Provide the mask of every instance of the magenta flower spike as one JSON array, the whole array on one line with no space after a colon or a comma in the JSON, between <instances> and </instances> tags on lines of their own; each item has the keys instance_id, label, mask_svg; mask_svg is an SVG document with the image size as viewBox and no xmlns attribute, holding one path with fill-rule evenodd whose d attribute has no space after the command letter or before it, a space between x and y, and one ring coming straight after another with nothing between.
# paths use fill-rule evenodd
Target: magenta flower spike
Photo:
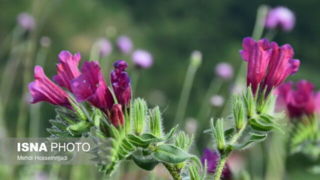
<instances>
[{"instance_id":1,"label":"magenta flower spike","mask_svg":"<svg viewBox=\"0 0 320 180\"><path fill-rule=\"evenodd\" d=\"M128 66L127 62L126 62L123 60L118 60L113 64L114 68L115 69L111 72L110 77L113 89L117 99L120 104L124 107L128 107L130 103L131 97L131 86L130 79L128 74L125 70Z\"/></svg>"},{"instance_id":2,"label":"magenta flower spike","mask_svg":"<svg viewBox=\"0 0 320 180\"><path fill-rule=\"evenodd\" d=\"M153 63L153 58L151 54L147 51L143 50L137 50L133 52L132 56L132 60L137 67L141 68L146 69L151 67Z\"/></svg>"},{"instance_id":3,"label":"magenta flower spike","mask_svg":"<svg viewBox=\"0 0 320 180\"><path fill-rule=\"evenodd\" d=\"M66 92L58 86L51 81L45 74L42 67L37 65L34 69L34 76L35 80L33 82L29 83L29 90L32 98L30 102L31 103L35 103L43 101L50 103L54 105L58 105L68 107L70 107L70 104L68 100L68 96Z\"/></svg>"},{"instance_id":4,"label":"magenta flower spike","mask_svg":"<svg viewBox=\"0 0 320 180\"><path fill-rule=\"evenodd\" d=\"M298 71L300 65L300 61L296 59L293 59L294 52L292 47L290 45L286 44L280 47L274 42L269 42L268 40L264 39L256 41L249 37L244 38L242 46L243 46L243 50L240 51L241 56L248 63L247 70L247 85L251 87L255 94L259 86L261 90L267 89L266 93L269 94L272 88L279 86L287 77L293 74Z\"/></svg>"},{"instance_id":5,"label":"magenta flower spike","mask_svg":"<svg viewBox=\"0 0 320 180\"><path fill-rule=\"evenodd\" d=\"M73 55L68 51L64 51L66 50L62 51L61 51L58 56L59 62L57 65L57 72L58 74L53 77L53 80L58 84L61 86L66 88L71 91L71 81L77 77L81 74L78 67L81 57L80 53L77 53Z\"/></svg>"},{"instance_id":6,"label":"magenta flower spike","mask_svg":"<svg viewBox=\"0 0 320 180\"><path fill-rule=\"evenodd\" d=\"M108 112L112 107L113 103L113 99L110 91L109 90L105 81L99 65L98 62L92 61L88 62L85 62L83 65L81 70L82 74L78 77L72 81L71 85L72 91L76 98L78 102L88 101L93 105L99 108L105 112Z\"/></svg>"},{"instance_id":7,"label":"magenta flower spike","mask_svg":"<svg viewBox=\"0 0 320 180\"><path fill-rule=\"evenodd\" d=\"M120 36L117 40L116 45L117 43L117 46L120 51L121 52L125 54L127 54L131 52L133 48L133 44L131 40L128 36Z\"/></svg>"},{"instance_id":8,"label":"magenta flower spike","mask_svg":"<svg viewBox=\"0 0 320 180\"><path fill-rule=\"evenodd\" d=\"M317 112L319 112L320 99L320 95L319 92L315 92L313 84L305 80L301 80L295 84L291 82L286 83L278 87L276 93L278 94L277 105L284 107L287 110L289 117L294 118L299 118L305 115L308 116L312 116Z\"/></svg>"},{"instance_id":9,"label":"magenta flower spike","mask_svg":"<svg viewBox=\"0 0 320 180\"><path fill-rule=\"evenodd\" d=\"M294 28L295 22L295 16L293 12L289 9L285 7L280 6L269 10L268 14L266 18L265 26L270 29L274 29L279 28L285 31L290 31Z\"/></svg>"},{"instance_id":10,"label":"magenta flower spike","mask_svg":"<svg viewBox=\"0 0 320 180\"><path fill-rule=\"evenodd\" d=\"M213 151L208 148L206 148L203 152L201 159L202 164L205 165L206 163L207 167L207 172L213 174L215 173L217 164L220 158L220 156L218 152L217 151ZM232 175L229 167L227 163L223 170L222 175L223 178L222 179L226 180L231 179Z\"/></svg>"}]
</instances>

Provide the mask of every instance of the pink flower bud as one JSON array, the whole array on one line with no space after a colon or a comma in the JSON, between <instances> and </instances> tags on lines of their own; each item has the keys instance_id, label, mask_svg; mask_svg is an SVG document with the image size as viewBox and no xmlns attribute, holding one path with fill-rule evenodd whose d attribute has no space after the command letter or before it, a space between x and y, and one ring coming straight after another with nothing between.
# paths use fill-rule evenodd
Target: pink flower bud
<instances>
[{"instance_id":1,"label":"pink flower bud","mask_svg":"<svg viewBox=\"0 0 320 180\"><path fill-rule=\"evenodd\" d=\"M112 106L111 113L111 123L115 126L117 127L120 126L124 125L124 115L122 110L122 106L119 104L115 104Z\"/></svg>"}]
</instances>

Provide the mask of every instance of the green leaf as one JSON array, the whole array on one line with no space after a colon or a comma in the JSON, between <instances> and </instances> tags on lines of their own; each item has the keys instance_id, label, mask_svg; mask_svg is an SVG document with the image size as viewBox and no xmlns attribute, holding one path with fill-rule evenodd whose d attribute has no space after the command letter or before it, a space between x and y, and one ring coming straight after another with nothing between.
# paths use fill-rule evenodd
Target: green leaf
<instances>
[{"instance_id":1,"label":"green leaf","mask_svg":"<svg viewBox=\"0 0 320 180\"><path fill-rule=\"evenodd\" d=\"M89 122L85 121L81 121L75 124L71 124L73 125L68 126L67 130L71 130L72 132L76 131L74 132L83 132L88 131L91 125Z\"/></svg>"},{"instance_id":2,"label":"green leaf","mask_svg":"<svg viewBox=\"0 0 320 180\"><path fill-rule=\"evenodd\" d=\"M258 143L265 140L267 136L267 134L265 133L255 133L251 132L248 139L243 143L238 145L234 145L233 148L235 149L242 150L247 148L251 146L256 143Z\"/></svg>"},{"instance_id":3,"label":"green leaf","mask_svg":"<svg viewBox=\"0 0 320 180\"><path fill-rule=\"evenodd\" d=\"M155 150L152 154L153 157L160 161L168 163L177 164L183 162L192 157L190 154L183 150L173 145L169 144L164 144L157 146Z\"/></svg>"},{"instance_id":4,"label":"green leaf","mask_svg":"<svg viewBox=\"0 0 320 180\"><path fill-rule=\"evenodd\" d=\"M144 139L138 136L132 134L128 134L130 135L127 135L127 137L130 143L131 143L136 146L145 148L148 147L149 143L150 145L150 141Z\"/></svg>"},{"instance_id":5,"label":"green leaf","mask_svg":"<svg viewBox=\"0 0 320 180\"><path fill-rule=\"evenodd\" d=\"M262 121L262 118L261 120L258 116L257 118L253 118L249 120L249 123L253 129L260 131L268 131L272 130L274 126L273 125L273 124L267 121Z\"/></svg>"},{"instance_id":6,"label":"green leaf","mask_svg":"<svg viewBox=\"0 0 320 180\"><path fill-rule=\"evenodd\" d=\"M225 131L224 133L227 140L228 139L231 137L232 137L232 136L235 132L235 128L230 128L226 130Z\"/></svg>"},{"instance_id":7,"label":"green leaf","mask_svg":"<svg viewBox=\"0 0 320 180\"><path fill-rule=\"evenodd\" d=\"M155 167L159 162L160 161L158 161L154 158L152 157L154 156L149 155L145 156L141 154L143 153L141 152L142 151L135 153L131 156L136 165L145 170L150 171L154 169Z\"/></svg>"},{"instance_id":8,"label":"green leaf","mask_svg":"<svg viewBox=\"0 0 320 180\"><path fill-rule=\"evenodd\" d=\"M212 120L211 118L211 125L212 135L216 142L217 146L219 150L224 150L224 149L226 145L226 143L224 131L224 127L223 123L225 121L221 118L222 119L218 119L214 122L213 118Z\"/></svg>"}]
</instances>

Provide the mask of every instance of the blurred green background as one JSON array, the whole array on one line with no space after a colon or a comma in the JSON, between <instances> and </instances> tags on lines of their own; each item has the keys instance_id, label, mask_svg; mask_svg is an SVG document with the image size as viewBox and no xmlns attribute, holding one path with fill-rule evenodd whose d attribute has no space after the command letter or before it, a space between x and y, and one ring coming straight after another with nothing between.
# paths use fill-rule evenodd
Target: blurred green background
<instances>
[{"instance_id":1,"label":"blurred green background","mask_svg":"<svg viewBox=\"0 0 320 180\"><path fill-rule=\"evenodd\" d=\"M106 37L114 43L117 37L121 35L127 35L132 39L135 49L145 49L151 52L154 58L154 65L149 69L141 71L134 94L147 99L152 105L159 104L164 112L164 122L166 127L171 127L175 117L181 90L189 62L190 53L194 50L200 50L203 55L203 62L197 73L193 84L185 118L196 118L201 105L205 100L209 105L209 100L204 99L204 95L214 76L214 66L221 61L231 63L237 73L242 60L238 53L241 48L242 38L251 35L255 21L257 9L261 4L273 6L283 5L293 10L296 16L296 25L292 32L278 32L274 40L280 44L289 43L295 48L295 57L301 60L301 69L291 80L308 79L320 88L319 68L320 46L320 24L316 21L320 16L320 0L292 0L288 1L282 0L226 0L222 1L214 0L157 0L69 0L65 1L61 0L0 0L0 78L12 80L13 85L8 102L5 107L1 107L9 136L15 136L16 120L22 115L17 112L22 108L28 109L30 105L21 105L21 100L25 103L26 94L22 93L25 87L24 76L31 78L32 69L35 64L36 52L41 48L38 42L42 36L49 36L51 41L44 68L50 78L55 74L55 65L57 61L57 54L62 50L69 50L73 52L81 52L84 61L89 59L91 48L95 41L101 37ZM19 66L16 74L9 77L4 77L4 70L10 59L10 53L12 34L17 24L17 15L22 12L28 12L35 17L37 24L36 32L32 36L35 45L31 48L33 52L28 56L31 60L29 64L23 67ZM40 128L39 135L44 138L48 135L46 129L49 125L47 120L55 116L52 106L43 103L41 109ZM303 166L303 157L296 157L289 167L292 179L303 179L305 170L296 171ZM219 93L227 97L233 84L232 81L225 81ZM123 59L130 62L131 58L116 52L105 60L113 62L118 59ZM223 108L215 108L213 116L218 117L222 114ZM18 56L22 62L25 56ZM310 180L318 177L310 175ZM204 124L209 122L205 120L200 121Z\"/></svg>"}]
</instances>

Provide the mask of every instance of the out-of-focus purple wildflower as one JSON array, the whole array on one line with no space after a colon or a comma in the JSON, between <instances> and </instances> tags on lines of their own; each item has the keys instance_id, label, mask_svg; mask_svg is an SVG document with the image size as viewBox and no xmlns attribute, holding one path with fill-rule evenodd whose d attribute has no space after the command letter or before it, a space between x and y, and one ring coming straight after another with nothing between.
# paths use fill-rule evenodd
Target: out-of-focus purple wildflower
<instances>
[{"instance_id":1,"label":"out-of-focus purple wildflower","mask_svg":"<svg viewBox=\"0 0 320 180\"><path fill-rule=\"evenodd\" d=\"M117 43L116 43L118 48L122 53L127 54L131 52L133 48L133 44L131 40L128 36L121 36L117 39Z\"/></svg>"},{"instance_id":2,"label":"out-of-focus purple wildflower","mask_svg":"<svg viewBox=\"0 0 320 180\"><path fill-rule=\"evenodd\" d=\"M192 135L196 133L198 126L198 124L196 120L192 118L188 118L186 121L185 129L188 134Z\"/></svg>"},{"instance_id":3,"label":"out-of-focus purple wildflower","mask_svg":"<svg viewBox=\"0 0 320 180\"><path fill-rule=\"evenodd\" d=\"M276 42L271 42L266 39L256 41L249 37L244 38L242 46L243 46L243 50L239 51L242 57L248 63L247 70L247 85L251 87L255 94L260 84L260 90L267 89L266 94L269 94L272 88L279 86L287 77L293 74L298 71L300 65L300 61L296 59L293 59L294 52L292 47L288 43L280 47Z\"/></svg>"},{"instance_id":4,"label":"out-of-focus purple wildflower","mask_svg":"<svg viewBox=\"0 0 320 180\"><path fill-rule=\"evenodd\" d=\"M231 65L227 63L220 63L216 65L215 70L216 75L223 79L231 79L233 76L233 69Z\"/></svg>"},{"instance_id":5,"label":"out-of-focus purple wildflower","mask_svg":"<svg viewBox=\"0 0 320 180\"><path fill-rule=\"evenodd\" d=\"M218 95L213 95L210 99L210 101L211 105L217 107L221 107L224 103L224 98L222 96Z\"/></svg>"},{"instance_id":6,"label":"out-of-focus purple wildflower","mask_svg":"<svg viewBox=\"0 0 320 180\"><path fill-rule=\"evenodd\" d=\"M51 44L51 39L49 37L45 36L41 37L40 41L40 45L43 47L49 47Z\"/></svg>"},{"instance_id":7,"label":"out-of-focus purple wildflower","mask_svg":"<svg viewBox=\"0 0 320 180\"><path fill-rule=\"evenodd\" d=\"M17 20L19 25L25 30L30 31L34 29L36 25L36 24L35 20L33 16L27 13L22 13L18 15Z\"/></svg>"},{"instance_id":8,"label":"out-of-focus purple wildflower","mask_svg":"<svg viewBox=\"0 0 320 180\"><path fill-rule=\"evenodd\" d=\"M99 56L102 58L107 56L110 55L111 51L112 53L112 46L109 40L105 38L102 38L98 40L97 43L97 47L99 51Z\"/></svg>"},{"instance_id":9,"label":"out-of-focus purple wildflower","mask_svg":"<svg viewBox=\"0 0 320 180\"><path fill-rule=\"evenodd\" d=\"M314 85L306 80L302 80L295 84L291 82L286 83L278 87L276 93L278 94L277 105L282 107L284 106L288 113L289 117L294 118L299 118L305 115L308 116L312 116L317 112L319 112L320 98L320 92L315 92L314 89ZM293 87L296 86L296 89Z\"/></svg>"},{"instance_id":10,"label":"out-of-focus purple wildflower","mask_svg":"<svg viewBox=\"0 0 320 180\"><path fill-rule=\"evenodd\" d=\"M265 26L270 29L280 28L281 29L285 31L289 31L292 30L295 24L295 16L293 12L289 9L285 7L281 6L269 10L266 20L265 25Z\"/></svg>"},{"instance_id":11,"label":"out-of-focus purple wildflower","mask_svg":"<svg viewBox=\"0 0 320 180\"><path fill-rule=\"evenodd\" d=\"M131 85L129 76L127 72L125 71L128 66L127 62L126 62L123 60L118 60L113 64L114 68L115 69L111 72L110 77L113 89L117 99L120 104L124 107L128 107L130 103L131 97Z\"/></svg>"},{"instance_id":12,"label":"out-of-focus purple wildflower","mask_svg":"<svg viewBox=\"0 0 320 180\"><path fill-rule=\"evenodd\" d=\"M151 67L153 63L153 58L151 54L147 51L143 50L137 50L133 52L132 56L132 60L136 66L138 66L140 68L146 68L144 69Z\"/></svg>"},{"instance_id":13,"label":"out-of-focus purple wildflower","mask_svg":"<svg viewBox=\"0 0 320 180\"><path fill-rule=\"evenodd\" d=\"M82 74L75 79L73 80L71 85L72 91L76 98L78 102L88 101L93 105L99 108L103 111L107 113L112 108L113 102L113 98L111 93L109 90L105 81L99 65L98 62L92 61L88 62L84 62L81 71Z\"/></svg>"},{"instance_id":14,"label":"out-of-focus purple wildflower","mask_svg":"<svg viewBox=\"0 0 320 180\"><path fill-rule=\"evenodd\" d=\"M37 172L36 174L35 172L33 179L36 180L49 180L50 179L48 175L49 174L47 174L43 172Z\"/></svg>"},{"instance_id":15,"label":"out-of-focus purple wildflower","mask_svg":"<svg viewBox=\"0 0 320 180\"><path fill-rule=\"evenodd\" d=\"M220 158L220 156L218 152L217 151L213 151L207 148L203 151L203 153L201 159L202 164L205 165L206 163L207 167L207 172L210 173L215 173L217 164ZM224 167L222 175L222 179L226 180L231 179L232 175L228 165L228 162Z\"/></svg>"},{"instance_id":16,"label":"out-of-focus purple wildflower","mask_svg":"<svg viewBox=\"0 0 320 180\"><path fill-rule=\"evenodd\" d=\"M81 57L80 53L72 54L68 51L64 50L60 52L58 56L59 62L57 65L57 76L56 74L53 78L55 82L61 86L66 88L71 91L71 81L77 77L81 74L78 68L79 63L81 59Z\"/></svg>"},{"instance_id":17,"label":"out-of-focus purple wildflower","mask_svg":"<svg viewBox=\"0 0 320 180\"><path fill-rule=\"evenodd\" d=\"M125 121L124 123L124 115L122 110L122 106L119 104L115 104L112 106L111 113L111 123L116 127L124 125Z\"/></svg>"},{"instance_id":18,"label":"out-of-focus purple wildflower","mask_svg":"<svg viewBox=\"0 0 320 180\"><path fill-rule=\"evenodd\" d=\"M56 105L64 106L66 107L70 107L70 104L68 100L68 96L66 92L58 86L51 81L45 74L42 67L37 65L34 69L34 76L35 80L33 82L29 83L29 91L31 95L32 99L31 97L30 103L35 103L43 101Z\"/></svg>"}]
</instances>

